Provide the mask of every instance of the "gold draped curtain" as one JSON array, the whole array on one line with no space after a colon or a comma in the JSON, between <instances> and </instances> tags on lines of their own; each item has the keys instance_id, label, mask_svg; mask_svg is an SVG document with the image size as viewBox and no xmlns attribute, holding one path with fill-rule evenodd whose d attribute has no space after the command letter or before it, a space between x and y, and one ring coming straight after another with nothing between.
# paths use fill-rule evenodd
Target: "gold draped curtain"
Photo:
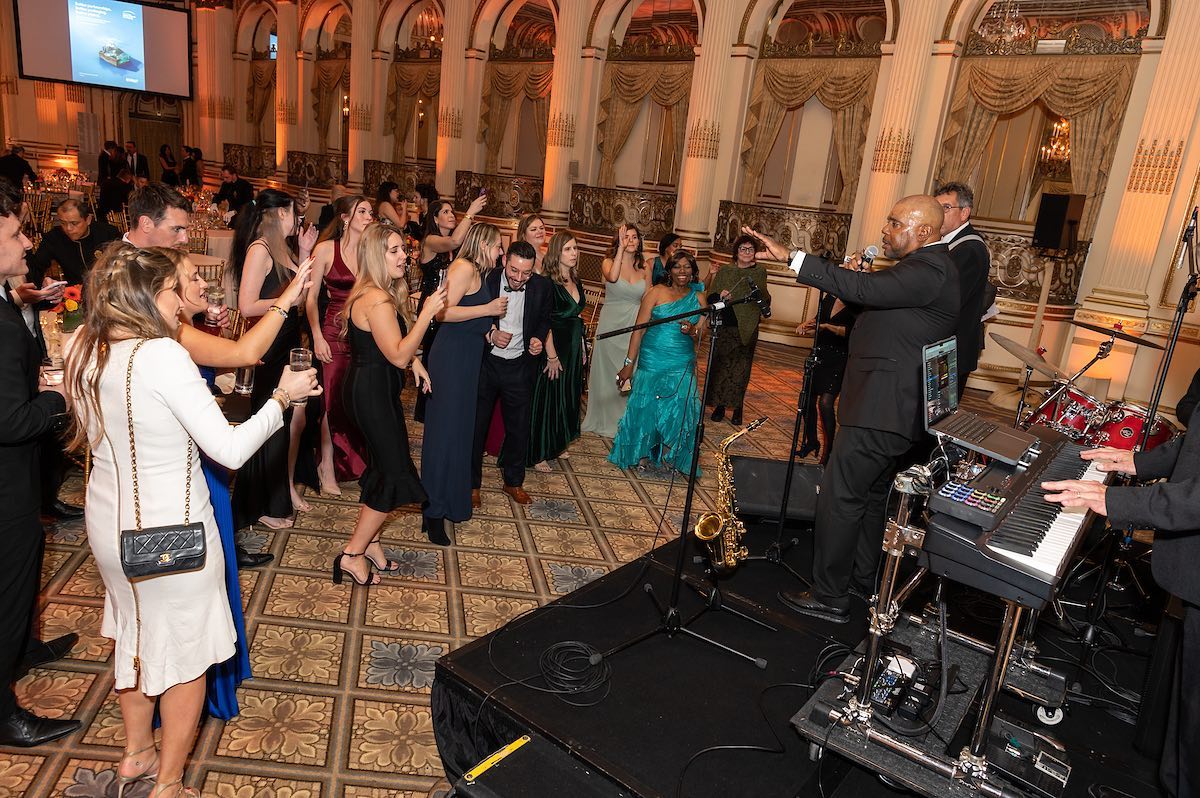
<instances>
[{"instance_id":1,"label":"gold draped curtain","mask_svg":"<svg viewBox=\"0 0 1200 798\"><path fill-rule=\"evenodd\" d=\"M436 104L432 101L439 95L441 70L440 63L413 63L397 62L392 64L387 99L387 113L384 132L394 136L393 163L404 162L404 146L419 99L423 100L430 112L436 118Z\"/></svg>"},{"instance_id":2,"label":"gold draped curtain","mask_svg":"<svg viewBox=\"0 0 1200 798\"><path fill-rule=\"evenodd\" d=\"M314 66L313 105L318 141L318 152L324 154L327 150L328 134L335 110L340 109L341 94L348 90L349 72L349 60L345 58L317 59Z\"/></svg>"},{"instance_id":3,"label":"gold draped curtain","mask_svg":"<svg viewBox=\"0 0 1200 798\"><path fill-rule=\"evenodd\" d=\"M742 202L754 203L760 191L763 173L787 112L801 106L814 96L832 112L833 140L838 156L843 186L838 203L838 212L849 212L853 207L865 141L865 134L878 76L879 58L862 59L760 59L752 90L743 140L741 158L746 173L742 189Z\"/></svg>"},{"instance_id":4,"label":"gold draped curtain","mask_svg":"<svg viewBox=\"0 0 1200 798\"><path fill-rule=\"evenodd\" d=\"M1032 56L1028 57L990 57L964 60L951 106L951 116L944 139L938 173L940 181L970 180L980 164L999 117L1017 113L1040 101L1050 112L1070 120L1071 191L1086 196L1080 239L1090 239L1111 166L1112 154L1123 118L1136 67L1136 59L1118 56Z\"/></svg>"},{"instance_id":5,"label":"gold draped curtain","mask_svg":"<svg viewBox=\"0 0 1200 798\"><path fill-rule=\"evenodd\" d=\"M608 62L605 66L604 87L599 109L597 143L601 156L598 182L600 187L615 186L615 163L628 139L637 118L642 101L649 95L652 101L670 111L676 153L683 153L693 69L693 62Z\"/></svg>"},{"instance_id":6,"label":"gold draped curtain","mask_svg":"<svg viewBox=\"0 0 1200 798\"><path fill-rule=\"evenodd\" d=\"M262 120L273 103L276 78L276 61L268 59L250 60L247 102L247 120L252 127L255 145L263 145Z\"/></svg>"},{"instance_id":7,"label":"gold draped curtain","mask_svg":"<svg viewBox=\"0 0 1200 798\"><path fill-rule=\"evenodd\" d=\"M513 100L522 94L534 104L535 134L540 152L544 158L546 151L550 93L553 76L553 64L544 62L522 63L504 63L488 62L486 69L481 108L481 117L478 139L486 144L485 173L495 173L498 168L500 151L504 142L508 118Z\"/></svg>"}]
</instances>

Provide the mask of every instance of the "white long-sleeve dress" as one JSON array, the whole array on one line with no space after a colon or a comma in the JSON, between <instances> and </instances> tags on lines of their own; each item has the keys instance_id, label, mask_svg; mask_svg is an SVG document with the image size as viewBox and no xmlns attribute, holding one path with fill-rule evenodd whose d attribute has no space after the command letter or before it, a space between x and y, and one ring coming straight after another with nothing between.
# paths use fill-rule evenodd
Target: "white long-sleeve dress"
<instances>
[{"instance_id":1,"label":"white long-sleeve dress","mask_svg":"<svg viewBox=\"0 0 1200 798\"><path fill-rule=\"evenodd\" d=\"M134 360L131 390L143 529L183 522L188 434L194 439L189 520L204 522L208 554L202 570L141 580L137 585L140 613L140 640L132 586L122 571L119 550L120 531L135 528L133 492L125 390L127 363L137 341L115 342L99 383L103 433L95 418L86 419L93 457L85 510L88 539L106 589L101 633L115 640L115 688L139 688L145 695L158 696L172 686L200 677L209 666L233 656L235 633L224 583L224 557L199 456L201 450L223 466L236 469L283 423L279 405L269 401L243 425L229 426L186 350L172 339L160 338L143 343ZM135 654L141 659L141 683L133 666Z\"/></svg>"}]
</instances>

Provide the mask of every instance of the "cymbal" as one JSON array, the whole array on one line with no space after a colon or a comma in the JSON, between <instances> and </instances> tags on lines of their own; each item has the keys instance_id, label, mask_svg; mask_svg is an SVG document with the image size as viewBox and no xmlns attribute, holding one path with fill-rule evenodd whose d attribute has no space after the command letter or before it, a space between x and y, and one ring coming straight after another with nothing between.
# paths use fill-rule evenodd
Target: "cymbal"
<instances>
[{"instance_id":1,"label":"cymbal","mask_svg":"<svg viewBox=\"0 0 1200 798\"><path fill-rule=\"evenodd\" d=\"M1052 379L1065 379L1068 375L1060 367L1046 360L1040 353L995 332L990 332L990 336L994 341L1028 367Z\"/></svg>"},{"instance_id":2,"label":"cymbal","mask_svg":"<svg viewBox=\"0 0 1200 798\"><path fill-rule=\"evenodd\" d=\"M1113 336L1117 339L1154 349L1163 350L1163 346L1141 337L1130 334L1118 329L1108 328L1086 322L1071 319L1070 324L1107 336Z\"/></svg>"}]
</instances>

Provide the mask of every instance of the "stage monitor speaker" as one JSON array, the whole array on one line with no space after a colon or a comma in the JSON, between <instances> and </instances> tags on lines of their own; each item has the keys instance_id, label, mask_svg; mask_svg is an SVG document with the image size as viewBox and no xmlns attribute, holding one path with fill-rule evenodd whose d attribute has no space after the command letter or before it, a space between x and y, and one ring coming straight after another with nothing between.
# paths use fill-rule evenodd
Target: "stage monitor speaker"
<instances>
[{"instance_id":1,"label":"stage monitor speaker","mask_svg":"<svg viewBox=\"0 0 1200 798\"><path fill-rule=\"evenodd\" d=\"M1134 748L1148 757L1156 759L1162 755L1165 734L1175 680L1175 671L1182 627L1183 611L1182 601L1171 594L1161 618L1147 671L1138 712L1133 741Z\"/></svg>"},{"instance_id":2,"label":"stage monitor speaker","mask_svg":"<svg viewBox=\"0 0 1200 798\"><path fill-rule=\"evenodd\" d=\"M1060 250L1073 250L1077 240L1078 230L1082 217L1085 194L1042 194L1032 239L1033 247Z\"/></svg>"},{"instance_id":3,"label":"stage monitor speaker","mask_svg":"<svg viewBox=\"0 0 1200 798\"><path fill-rule=\"evenodd\" d=\"M736 495L735 512L740 518L751 517L770 520L778 520L787 466L786 461L752 457L732 456L732 461ZM815 516L816 498L824 467L813 463L796 462L787 507L787 521L813 522Z\"/></svg>"}]
</instances>

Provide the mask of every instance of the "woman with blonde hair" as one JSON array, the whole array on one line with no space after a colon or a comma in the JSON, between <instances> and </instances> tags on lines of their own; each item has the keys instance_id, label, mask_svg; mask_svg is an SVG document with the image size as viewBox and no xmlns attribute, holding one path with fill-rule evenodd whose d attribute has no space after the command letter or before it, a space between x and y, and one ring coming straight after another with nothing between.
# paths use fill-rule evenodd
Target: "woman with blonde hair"
<instances>
[{"instance_id":1,"label":"woman with blonde hair","mask_svg":"<svg viewBox=\"0 0 1200 798\"><path fill-rule=\"evenodd\" d=\"M239 468L283 423L283 412L291 400L319 395L314 370L283 373L266 404L240 426L229 425L188 353L177 341L183 302L177 290L182 252L159 248L143 250L120 244L107 250L90 273L86 321L72 339L66 362L65 391L73 407L72 446L92 448L92 467L87 487L85 519L89 544L106 588L101 634L114 639L114 673L127 750L117 767L119 795L134 781L153 782L153 798L177 798L199 794L182 783L185 762L195 734L204 699L206 669L234 654L234 629L223 581L224 559L205 480L199 477L201 451L228 468ZM120 532L182 523L201 522L207 551L202 568L130 581L121 565ZM156 705L162 718L161 752L156 752L153 724Z\"/></svg>"},{"instance_id":2,"label":"woman with blonde hair","mask_svg":"<svg viewBox=\"0 0 1200 798\"><path fill-rule=\"evenodd\" d=\"M445 519L457 522L468 520L472 514L472 486L471 467L479 372L487 333L492 327L492 318L506 314L508 298L491 296L483 278L504 251L500 231L493 225L481 223L472 226L465 236L458 257L450 264L446 280L445 306L437 316L440 328L428 356L428 372L435 389L429 396L425 411L425 424L422 445L422 483L429 498L424 511L424 530L429 540L440 545L449 545L450 539L445 531Z\"/></svg>"},{"instance_id":3,"label":"woman with blonde hair","mask_svg":"<svg viewBox=\"0 0 1200 798\"><path fill-rule=\"evenodd\" d=\"M343 383L344 403L349 419L362 432L367 444L366 466L360 479L361 504L355 528L343 552L333 562L333 581L341 584L343 572L360 584L377 583L370 567L381 573L394 573L400 565L388 559L380 543L381 530L390 512L405 505L422 503L427 498L409 451L408 437L400 395L404 385L404 369L411 365L419 390L430 391L430 377L415 354L432 319L445 305L445 289L440 289L428 298L414 324L410 318L405 273L407 258L403 233L388 224L374 223L362 233L357 255L358 276L341 313L342 334L349 343L352 363Z\"/></svg>"}]
</instances>

